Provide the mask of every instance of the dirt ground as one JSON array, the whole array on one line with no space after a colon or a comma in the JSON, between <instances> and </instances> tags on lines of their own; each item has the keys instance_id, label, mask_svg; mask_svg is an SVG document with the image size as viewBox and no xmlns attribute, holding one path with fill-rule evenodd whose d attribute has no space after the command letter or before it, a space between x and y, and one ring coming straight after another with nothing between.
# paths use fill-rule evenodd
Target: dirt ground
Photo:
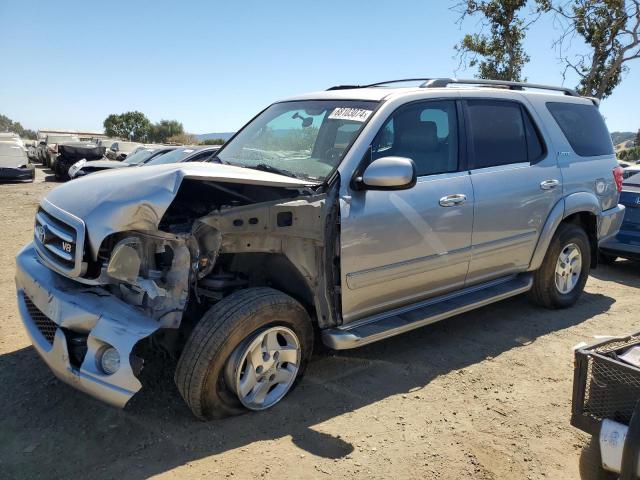
<instances>
[{"instance_id":1,"label":"dirt ground","mask_svg":"<svg viewBox=\"0 0 640 480\"><path fill-rule=\"evenodd\" d=\"M123 411L105 405L57 381L32 349L18 316L13 282L15 253L31 239L34 213L40 198L56 185L40 168L35 184L0 184L0 477L5 478L211 478L318 478L521 479L579 479L578 460L588 437L569 425L572 378L572 346L602 334L623 334L640 330L637 302L640 273L637 265L624 261L595 271L579 304L568 311L548 311L532 306L525 297L518 297L376 344L351 351L325 353L314 358L301 385L273 410L209 423L196 422L182 401L172 381L172 361L159 359L144 372L144 388Z\"/></svg>"}]
</instances>

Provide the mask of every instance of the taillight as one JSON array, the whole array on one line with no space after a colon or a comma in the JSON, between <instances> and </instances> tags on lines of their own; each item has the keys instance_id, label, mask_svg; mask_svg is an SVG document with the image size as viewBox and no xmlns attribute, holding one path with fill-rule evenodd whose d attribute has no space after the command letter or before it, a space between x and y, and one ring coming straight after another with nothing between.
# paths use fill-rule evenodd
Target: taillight
<instances>
[{"instance_id":1,"label":"taillight","mask_svg":"<svg viewBox=\"0 0 640 480\"><path fill-rule=\"evenodd\" d=\"M613 173L615 184L616 182L617 191L620 193L622 190L623 183L624 177L624 169L620 166L618 166L613 169Z\"/></svg>"}]
</instances>

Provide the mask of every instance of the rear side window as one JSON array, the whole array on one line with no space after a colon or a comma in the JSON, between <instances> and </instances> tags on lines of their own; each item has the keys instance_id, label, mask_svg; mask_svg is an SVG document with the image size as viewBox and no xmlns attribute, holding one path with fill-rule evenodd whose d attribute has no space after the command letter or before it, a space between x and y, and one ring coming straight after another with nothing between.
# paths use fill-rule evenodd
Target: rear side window
<instances>
[{"instance_id":1,"label":"rear side window","mask_svg":"<svg viewBox=\"0 0 640 480\"><path fill-rule=\"evenodd\" d=\"M564 134L576 154L583 157L613 154L613 147L611 139L601 114L595 105L577 104L557 102L547 102L547 107Z\"/></svg>"},{"instance_id":2,"label":"rear side window","mask_svg":"<svg viewBox=\"0 0 640 480\"><path fill-rule=\"evenodd\" d=\"M470 148L473 160L473 168L481 168L527 162L534 162L540 159L544 153L544 148L539 135L528 114L519 103L507 101L491 100L467 100L468 127Z\"/></svg>"}]
</instances>

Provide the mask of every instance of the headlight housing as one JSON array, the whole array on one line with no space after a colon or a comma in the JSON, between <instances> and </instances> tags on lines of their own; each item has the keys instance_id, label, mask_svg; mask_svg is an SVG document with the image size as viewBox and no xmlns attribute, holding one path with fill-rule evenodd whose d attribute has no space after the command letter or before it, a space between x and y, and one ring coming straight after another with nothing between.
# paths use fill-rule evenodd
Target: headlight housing
<instances>
[{"instance_id":1,"label":"headlight housing","mask_svg":"<svg viewBox=\"0 0 640 480\"><path fill-rule=\"evenodd\" d=\"M107 273L110 277L130 284L134 284L138 278L141 265L141 259L140 252L141 244L140 239L133 237L127 237L116 244L112 252L107 268Z\"/></svg>"}]
</instances>

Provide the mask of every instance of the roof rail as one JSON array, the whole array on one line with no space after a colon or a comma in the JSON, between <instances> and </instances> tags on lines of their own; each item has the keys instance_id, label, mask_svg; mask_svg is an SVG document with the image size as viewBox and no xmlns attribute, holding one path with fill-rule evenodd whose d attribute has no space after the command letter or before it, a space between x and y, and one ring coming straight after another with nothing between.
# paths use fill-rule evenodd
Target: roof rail
<instances>
[{"instance_id":1,"label":"roof rail","mask_svg":"<svg viewBox=\"0 0 640 480\"><path fill-rule=\"evenodd\" d=\"M560 87L529 83L498 80L475 79L436 78L438 79L429 79L419 86L425 88L439 88L446 87L452 84L473 85L477 85L503 87L513 90L536 89L555 91L563 92L566 95L578 97L580 96L575 90L565 87Z\"/></svg>"},{"instance_id":2,"label":"roof rail","mask_svg":"<svg viewBox=\"0 0 640 480\"><path fill-rule=\"evenodd\" d=\"M382 86L395 83L401 83L414 81L419 81L424 82L419 86L422 88L443 88L453 84L466 85L470 85L489 86L505 88L512 90L537 89L543 90L558 91L564 93L565 95L579 97L580 95L574 90L569 88L521 82L497 80L477 79L434 78L407 78L373 83L365 85L340 85L331 87L327 90L355 89Z\"/></svg>"},{"instance_id":3,"label":"roof rail","mask_svg":"<svg viewBox=\"0 0 640 480\"><path fill-rule=\"evenodd\" d=\"M381 86L394 83L400 83L413 81L417 81L426 82L433 79L431 78L408 78L406 79L401 79L379 82L363 85L341 85L333 86L327 89L327 91L349 89L355 89L372 87Z\"/></svg>"}]
</instances>

